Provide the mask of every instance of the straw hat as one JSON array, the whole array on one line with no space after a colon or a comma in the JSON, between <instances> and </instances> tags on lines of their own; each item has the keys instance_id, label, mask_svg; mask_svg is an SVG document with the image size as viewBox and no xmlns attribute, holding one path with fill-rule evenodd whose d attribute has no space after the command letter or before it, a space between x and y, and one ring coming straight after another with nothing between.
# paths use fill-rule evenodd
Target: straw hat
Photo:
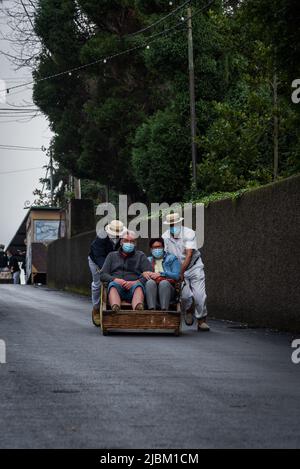
<instances>
[{"instance_id":1,"label":"straw hat","mask_svg":"<svg viewBox=\"0 0 300 469\"><path fill-rule=\"evenodd\" d=\"M118 237L122 237L126 232L127 230L123 223L121 221L117 220L113 220L105 227L105 231L112 236Z\"/></svg>"},{"instance_id":2,"label":"straw hat","mask_svg":"<svg viewBox=\"0 0 300 469\"><path fill-rule=\"evenodd\" d=\"M177 213L173 213L166 215L166 219L163 223L163 224L168 225L172 225L176 224L181 223L184 218L182 217Z\"/></svg>"}]
</instances>

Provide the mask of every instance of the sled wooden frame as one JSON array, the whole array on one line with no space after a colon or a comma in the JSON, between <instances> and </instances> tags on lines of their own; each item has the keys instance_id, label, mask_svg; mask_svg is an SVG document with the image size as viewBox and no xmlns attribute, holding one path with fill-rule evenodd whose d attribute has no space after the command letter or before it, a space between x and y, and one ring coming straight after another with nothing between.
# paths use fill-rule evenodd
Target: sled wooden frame
<instances>
[{"instance_id":1,"label":"sled wooden frame","mask_svg":"<svg viewBox=\"0 0 300 469\"><path fill-rule=\"evenodd\" d=\"M100 325L102 333L104 336L113 331L141 332L145 331L158 332L173 332L174 336L179 336L181 332L181 316L180 301L174 303L174 310L167 311L155 310L133 311L130 303L123 301L121 303L121 310L117 314L108 308L107 289L107 284L102 284L101 289L100 314Z\"/></svg>"}]
</instances>

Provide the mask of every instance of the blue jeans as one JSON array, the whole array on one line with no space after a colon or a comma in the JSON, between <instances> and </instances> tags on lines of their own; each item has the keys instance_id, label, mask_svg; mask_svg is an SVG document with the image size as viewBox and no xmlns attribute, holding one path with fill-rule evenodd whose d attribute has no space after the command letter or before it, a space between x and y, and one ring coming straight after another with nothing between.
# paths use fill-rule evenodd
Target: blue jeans
<instances>
[{"instance_id":1,"label":"blue jeans","mask_svg":"<svg viewBox=\"0 0 300 469\"><path fill-rule=\"evenodd\" d=\"M100 274L99 272L100 270L96 264L92 261L90 257L88 257L88 261L89 265L92 275L92 282L91 287L92 299L92 303L94 307L99 308L100 300L100 288L101 290Z\"/></svg>"},{"instance_id":2,"label":"blue jeans","mask_svg":"<svg viewBox=\"0 0 300 469\"><path fill-rule=\"evenodd\" d=\"M143 290L144 293L144 285L140 282L138 282L134 285L128 290L127 290L120 285L116 282L113 281L108 284L108 294L110 290L110 288L115 287L117 290L120 296L121 300L131 302L134 292L137 287L141 287Z\"/></svg>"}]
</instances>

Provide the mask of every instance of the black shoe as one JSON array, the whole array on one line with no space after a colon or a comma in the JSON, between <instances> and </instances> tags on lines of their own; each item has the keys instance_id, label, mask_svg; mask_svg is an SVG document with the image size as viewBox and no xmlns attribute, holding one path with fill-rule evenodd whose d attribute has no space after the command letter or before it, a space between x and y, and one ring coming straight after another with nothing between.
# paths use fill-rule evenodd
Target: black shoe
<instances>
[{"instance_id":1,"label":"black shoe","mask_svg":"<svg viewBox=\"0 0 300 469\"><path fill-rule=\"evenodd\" d=\"M190 308L187 310L186 311L184 315L185 324L188 326L192 326L194 322L194 310L195 312L194 300L192 300L192 304Z\"/></svg>"}]
</instances>

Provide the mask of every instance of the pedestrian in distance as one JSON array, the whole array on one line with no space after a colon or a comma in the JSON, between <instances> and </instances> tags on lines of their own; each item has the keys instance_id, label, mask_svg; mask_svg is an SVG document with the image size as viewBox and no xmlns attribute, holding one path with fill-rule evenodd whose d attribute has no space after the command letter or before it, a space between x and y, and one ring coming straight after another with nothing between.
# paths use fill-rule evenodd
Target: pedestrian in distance
<instances>
[{"instance_id":1,"label":"pedestrian in distance","mask_svg":"<svg viewBox=\"0 0 300 469\"><path fill-rule=\"evenodd\" d=\"M7 250L8 264L9 267L13 277L13 284L15 285L20 284L20 274L21 272L17 256L12 254L13 253L9 250Z\"/></svg>"},{"instance_id":2,"label":"pedestrian in distance","mask_svg":"<svg viewBox=\"0 0 300 469\"><path fill-rule=\"evenodd\" d=\"M0 273L2 270L6 270L8 267L8 259L6 253L4 251L4 246L2 243L0 246Z\"/></svg>"}]
</instances>

